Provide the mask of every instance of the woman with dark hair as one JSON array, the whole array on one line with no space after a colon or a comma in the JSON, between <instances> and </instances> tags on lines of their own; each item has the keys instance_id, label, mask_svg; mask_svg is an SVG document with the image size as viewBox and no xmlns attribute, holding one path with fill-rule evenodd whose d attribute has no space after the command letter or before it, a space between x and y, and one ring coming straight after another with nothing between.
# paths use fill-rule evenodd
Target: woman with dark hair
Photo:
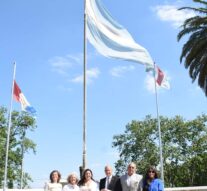
<instances>
[{"instance_id":1,"label":"woman with dark hair","mask_svg":"<svg viewBox=\"0 0 207 191\"><path fill-rule=\"evenodd\" d=\"M63 184L59 183L61 176L60 172L57 170L53 170L50 174L49 179L50 177L50 182L46 183L45 186L44 190L47 191L61 191L62 189L62 185Z\"/></svg>"},{"instance_id":2,"label":"woman with dark hair","mask_svg":"<svg viewBox=\"0 0 207 191\"><path fill-rule=\"evenodd\" d=\"M99 191L99 186L97 182L93 179L93 174L91 170L89 169L85 169L87 170L84 170L82 177L78 184L79 188L80 186L80 191Z\"/></svg>"},{"instance_id":3,"label":"woman with dark hair","mask_svg":"<svg viewBox=\"0 0 207 191\"><path fill-rule=\"evenodd\" d=\"M164 191L164 186L162 180L158 178L158 174L156 169L152 166L150 166L147 171L144 178L143 183L143 191Z\"/></svg>"}]
</instances>

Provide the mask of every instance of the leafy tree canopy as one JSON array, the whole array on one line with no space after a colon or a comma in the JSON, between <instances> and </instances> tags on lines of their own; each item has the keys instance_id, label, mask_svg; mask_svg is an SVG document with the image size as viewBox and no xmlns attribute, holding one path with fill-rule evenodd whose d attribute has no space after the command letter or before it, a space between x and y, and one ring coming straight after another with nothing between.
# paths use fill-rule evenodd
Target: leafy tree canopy
<instances>
[{"instance_id":1,"label":"leafy tree canopy","mask_svg":"<svg viewBox=\"0 0 207 191\"><path fill-rule=\"evenodd\" d=\"M165 186L170 187L195 186L207 185L207 181L206 177L207 171L206 165L207 159L207 115L204 114L192 120L185 120L180 116L175 116L174 118L160 117L160 122L162 135L163 157L164 170ZM118 149L120 158L115 164L117 174L121 175L125 173L129 162L134 161L137 165L138 172L144 175L149 165L154 165L159 169L160 165L159 144L159 138L157 124L157 120L147 115L143 121L133 121L126 125L126 129L124 133L113 137L113 141L112 146Z\"/></svg>"},{"instance_id":2,"label":"leafy tree canopy","mask_svg":"<svg viewBox=\"0 0 207 191\"><path fill-rule=\"evenodd\" d=\"M30 139L26 136L28 131L34 131L36 127L35 119L27 114L26 112L21 112L13 111L12 114L12 123L11 127L9 147L8 160L8 167L7 182L8 188L20 187L21 176L22 168L22 161L24 154L25 153L29 153L31 150L35 155L36 151L36 144ZM5 159L6 147L7 131L8 127L8 121L7 123L8 115L7 111L4 107L0 107L0 138L1 136L0 143L0 157L1 159ZM4 186L3 185L5 165L5 160L0 160L0 187ZM24 172L23 181L22 179L23 185L23 187L28 187L30 181L33 181L28 173Z\"/></svg>"}]
</instances>

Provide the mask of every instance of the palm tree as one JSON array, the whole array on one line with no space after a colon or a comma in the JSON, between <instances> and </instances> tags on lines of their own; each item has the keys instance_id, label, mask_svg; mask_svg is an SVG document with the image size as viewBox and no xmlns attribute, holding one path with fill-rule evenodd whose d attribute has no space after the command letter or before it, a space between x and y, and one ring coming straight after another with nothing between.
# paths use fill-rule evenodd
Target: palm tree
<instances>
[{"instance_id":1,"label":"palm tree","mask_svg":"<svg viewBox=\"0 0 207 191\"><path fill-rule=\"evenodd\" d=\"M189 70L189 74L193 81L194 82L197 78L198 80L198 84L203 90L206 96L207 96L207 1L205 0L193 0L194 2L202 4L204 7L195 8L191 7L183 7L178 10L181 10L186 9L196 11L194 12L198 14L196 16L186 19L181 27L182 27L182 30L178 33L177 37L178 41L184 36L189 35L189 39L187 41L183 46L180 58L180 62L182 63L182 60L185 59L184 64L185 68Z\"/></svg>"}]
</instances>

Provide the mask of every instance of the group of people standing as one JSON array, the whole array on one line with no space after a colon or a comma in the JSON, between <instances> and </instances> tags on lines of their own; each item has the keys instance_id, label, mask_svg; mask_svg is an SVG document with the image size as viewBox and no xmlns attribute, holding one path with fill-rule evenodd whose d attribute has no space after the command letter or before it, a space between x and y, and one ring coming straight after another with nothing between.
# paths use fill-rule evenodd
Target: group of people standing
<instances>
[{"instance_id":1,"label":"group of people standing","mask_svg":"<svg viewBox=\"0 0 207 191\"><path fill-rule=\"evenodd\" d=\"M85 169L83 173L82 177L79 181L76 173L70 173L67 179L67 184L62 187L62 184L58 182L60 182L61 175L59 171L55 170L50 173L50 182L45 184L45 191L164 191L164 186L162 181L158 178L158 174L155 168L151 166L148 168L144 177L142 175L136 174L136 164L132 162L128 165L126 174L120 177L114 176L112 173L112 169L110 165L105 166L105 171L106 177L103 178L98 182L94 180L92 171L89 169Z\"/></svg>"}]
</instances>

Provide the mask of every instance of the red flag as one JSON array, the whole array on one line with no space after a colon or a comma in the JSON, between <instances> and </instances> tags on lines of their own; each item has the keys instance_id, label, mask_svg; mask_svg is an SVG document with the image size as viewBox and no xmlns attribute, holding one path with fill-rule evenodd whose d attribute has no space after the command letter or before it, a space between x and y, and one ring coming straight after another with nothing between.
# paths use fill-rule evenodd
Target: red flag
<instances>
[{"instance_id":1,"label":"red flag","mask_svg":"<svg viewBox=\"0 0 207 191\"><path fill-rule=\"evenodd\" d=\"M159 84L157 85L161 85L164 78L164 74L158 66L157 67L157 77L156 82Z\"/></svg>"},{"instance_id":2,"label":"red flag","mask_svg":"<svg viewBox=\"0 0 207 191\"><path fill-rule=\"evenodd\" d=\"M14 100L17 100L15 101L20 102L20 96L21 90L17 84L15 80L14 81L14 85L13 96Z\"/></svg>"}]
</instances>

